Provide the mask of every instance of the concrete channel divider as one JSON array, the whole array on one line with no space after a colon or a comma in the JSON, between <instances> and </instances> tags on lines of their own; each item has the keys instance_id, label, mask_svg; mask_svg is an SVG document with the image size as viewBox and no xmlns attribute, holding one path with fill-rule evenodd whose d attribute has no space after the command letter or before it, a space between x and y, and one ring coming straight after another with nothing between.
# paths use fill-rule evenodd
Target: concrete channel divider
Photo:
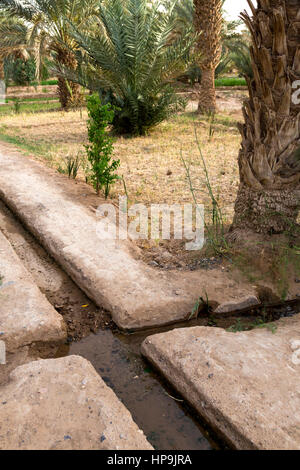
<instances>
[{"instance_id":1,"label":"concrete channel divider","mask_svg":"<svg viewBox=\"0 0 300 470\"><path fill-rule=\"evenodd\" d=\"M241 450L300 450L300 313L294 317L278 321L276 332L267 328L257 329L247 332L231 333L219 328L198 327L178 329L164 333L150 336L142 343L142 353L162 374L211 427L233 448Z\"/></svg>"},{"instance_id":2,"label":"concrete channel divider","mask_svg":"<svg viewBox=\"0 0 300 470\"><path fill-rule=\"evenodd\" d=\"M66 327L62 317L51 305L35 284L30 274L25 268L8 241L0 230L0 274L1 278L0 285L0 340L4 342L6 353L5 364L0 365L0 383L6 380L8 373L16 366L29 361L40 354L40 349L46 349L51 345L63 343L67 337Z\"/></svg>"},{"instance_id":3,"label":"concrete channel divider","mask_svg":"<svg viewBox=\"0 0 300 470\"><path fill-rule=\"evenodd\" d=\"M0 450L153 450L143 433L134 422L130 413L100 377L88 361L78 356L71 356L64 358L35 361L19 367L11 373L9 382L0 388Z\"/></svg>"},{"instance_id":4,"label":"concrete channel divider","mask_svg":"<svg viewBox=\"0 0 300 470\"><path fill-rule=\"evenodd\" d=\"M219 312L255 306L260 304L254 287L242 282L233 281L228 274L220 269L202 270L195 272L159 270L149 266L132 255L133 245L130 241L115 242L101 240L97 233L97 216L79 200L78 191L82 184L82 191L93 193L92 189L82 183L76 185L77 193L75 194L74 186L67 178L29 158L18 153L1 144L0 153L0 197L83 291L99 306L105 308L110 312L115 323L123 330L135 330L168 324L184 320L189 316L196 302L201 295L214 302Z\"/></svg>"}]
</instances>

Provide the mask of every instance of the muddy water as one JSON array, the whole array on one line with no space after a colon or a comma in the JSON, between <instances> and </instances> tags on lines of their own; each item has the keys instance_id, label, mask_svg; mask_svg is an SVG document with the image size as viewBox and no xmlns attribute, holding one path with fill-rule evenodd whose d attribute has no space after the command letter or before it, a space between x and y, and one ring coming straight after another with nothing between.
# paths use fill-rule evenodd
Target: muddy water
<instances>
[{"instance_id":1,"label":"muddy water","mask_svg":"<svg viewBox=\"0 0 300 470\"><path fill-rule=\"evenodd\" d=\"M69 344L60 348L56 357L74 354L81 355L90 361L103 379L130 411L135 421L144 432L151 443L155 448L163 450L175 449L179 450L210 449L218 447L202 424L196 419L183 402L179 401L175 391L171 390L140 356L140 345L144 338L155 331L125 336L113 328L110 319L106 312L96 307L72 281L14 216L0 200L0 229L10 242L21 260L49 301L63 316L68 328Z\"/></svg>"},{"instance_id":2,"label":"muddy water","mask_svg":"<svg viewBox=\"0 0 300 470\"><path fill-rule=\"evenodd\" d=\"M201 424L195 420L189 411L181 401L177 401L178 397L175 391L171 390L166 384L162 382L147 363L142 360L140 353L140 345L146 335L131 335L127 336L106 330L90 336L77 343L71 343L68 354L78 354L89 360L107 384L114 390L116 394L130 411L134 420L143 431L154 448L162 450L178 449L176 450L211 449L217 447Z\"/></svg>"}]
</instances>

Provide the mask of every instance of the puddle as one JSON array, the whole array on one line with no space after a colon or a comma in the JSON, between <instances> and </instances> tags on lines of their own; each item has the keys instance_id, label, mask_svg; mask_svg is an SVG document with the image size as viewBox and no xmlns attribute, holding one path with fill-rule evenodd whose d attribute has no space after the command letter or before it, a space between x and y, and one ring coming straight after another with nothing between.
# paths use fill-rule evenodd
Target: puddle
<instances>
[{"instance_id":1,"label":"puddle","mask_svg":"<svg viewBox=\"0 0 300 470\"><path fill-rule=\"evenodd\" d=\"M134 420L143 431L154 448L161 450L209 450L219 448L210 436L208 432L192 415L184 403L175 400L178 396L175 391L171 390L154 372L151 368L142 358L140 354L140 344L149 333L145 334L124 335L120 333L114 333L109 330L101 330L97 334L93 334L77 343L71 343L68 349L68 354L80 355L89 360L108 386L112 388L118 397L130 411Z\"/></svg>"}]
</instances>

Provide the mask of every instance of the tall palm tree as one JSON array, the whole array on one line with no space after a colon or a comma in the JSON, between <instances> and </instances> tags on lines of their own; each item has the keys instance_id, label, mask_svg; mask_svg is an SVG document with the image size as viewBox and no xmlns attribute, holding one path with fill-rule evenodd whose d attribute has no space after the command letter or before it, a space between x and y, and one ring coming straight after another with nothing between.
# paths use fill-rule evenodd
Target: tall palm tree
<instances>
[{"instance_id":1,"label":"tall palm tree","mask_svg":"<svg viewBox=\"0 0 300 470\"><path fill-rule=\"evenodd\" d=\"M238 65L243 65L247 56L248 49L247 45L243 39L243 35L236 29L242 24L241 20L229 20L223 19L222 23L221 38L221 57L215 70L215 77L223 73L227 69L229 65L233 63L233 59L244 61ZM178 0L174 9L174 16L177 18L179 31L187 28L194 23L194 0ZM201 52L198 48L198 51L191 67L188 71L188 74L196 80L199 80L201 76L201 69L199 65L201 62ZM241 54L238 54L241 49L244 54L240 59ZM242 73L245 67L241 67ZM222 5L224 5L224 0L222 0Z\"/></svg>"},{"instance_id":2,"label":"tall palm tree","mask_svg":"<svg viewBox=\"0 0 300 470\"><path fill-rule=\"evenodd\" d=\"M245 122L239 126L243 139L239 156L240 178L240 186L236 203L233 229L251 229L261 233L278 233L295 228L299 212L300 190L300 107L295 88L300 78L300 7L299 0L258 0L257 8L248 0L253 17L244 12L242 16L250 31L252 38L251 55L254 78L248 81L250 97L244 104L243 111Z\"/></svg>"},{"instance_id":3,"label":"tall palm tree","mask_svg":"<svg viewBox=\"0 0 300 470\"><path fill-rule=\"evenodd\" d=\"M0 0L0 6L14 18L19 18L26 22L30 31L28 38L29 45L34 48L38 71L40 65L41 51L48 50L53 56L56 64L75 71L77 66L76 53L76 43L70 34L70 21L80 30L87 28L95 10L96 0ZM80 89L79 85L60 76L58 82L58 91L61 104L63 109L67 109L72 104L76 104L80 96Z\"/></svg>"},{"instance_id":4,"label":"tall palm tree","mask_svg":"<svg viewBox=\"0 0 300 470\"><path fill-rule=\"evenodd\" d=\"M222 12L223 0L194 0L194 23L196 31L199 35L197 41L197 48L199 52L199 64L202 71L202 75L201 86L199 92L199 112L210 113L216 113L215 71L220 61L222 49L221 39L222 23Z\"/></svg>"}]
</instances>

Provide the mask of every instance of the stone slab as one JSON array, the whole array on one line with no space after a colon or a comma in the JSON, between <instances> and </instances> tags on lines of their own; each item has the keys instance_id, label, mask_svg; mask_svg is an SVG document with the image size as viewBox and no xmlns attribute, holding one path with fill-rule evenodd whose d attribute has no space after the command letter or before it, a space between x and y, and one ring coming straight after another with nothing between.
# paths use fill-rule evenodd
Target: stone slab
<instances>
[{"instance_id":1,"label":"stone slab","mask_svg":"<svg viewBox=\"0 0 300 470\"><path fill-rule=\"evenodd\" d=\"M78 356L71 356L61 359L53 359L36 361L19 367L11 374L9 383L0 388L0 450L6 450L153 450L143 433L133 421L130 413L119 400L114 393L103 381L88 361Z\"/></svg>"},{"instance_id":2,"label":"stone slab","mask_svg":"<svg viewBox=\"0 0 300 470\"><path fill-rule=\"evenodd\" d=\"M61 315L55 310L35 284L30 274L25 268L4 235L0 231L0 274L1 278L0 293L0 339L5 341L7 353L12 353L25 346L29 346L33 343L42 342L40 343L60 342L64 341L66 337L66 328Z\"/></svg>"},{"instance_id":3,"label":"stone slab","mask_svg":"<svg viewBox=\"0 0 300 470\"><path fill-rule=\"evenodd\" d=\"M207 297L222 311L222 306L233 305L234 310L239 309L240 302L253 305L260 303L255 294L255 287L233 280L219 268L194 272L158 270L147 265L133 255L134 245L129 241L118 242L99 239L99 227L96 214L78 200L78 186L64 177L29 158L3 148L1 143L0 158L0 196L4 201L84 292L100 306L110 311L115 322L123 330L135 330L174 323L188 318L199 296ZM93 191L87 186L82 184L84 192Z\"/></svg>"},{"instance_id":4,"label":"stone slab","mask_svg":"<svg viewBox=\"0 0 300 470\"><path fill-rule=\"evenodd\" d=\"M169 332L148 337L142 345L142 352L148 359L214 429L235 449L300 450L300 314L295 317L279 321L277 330L274 334L266 328L253 330L249 332L230 333L218 328L198 327L178 329Z\"/></svg>"}]
</instances>

